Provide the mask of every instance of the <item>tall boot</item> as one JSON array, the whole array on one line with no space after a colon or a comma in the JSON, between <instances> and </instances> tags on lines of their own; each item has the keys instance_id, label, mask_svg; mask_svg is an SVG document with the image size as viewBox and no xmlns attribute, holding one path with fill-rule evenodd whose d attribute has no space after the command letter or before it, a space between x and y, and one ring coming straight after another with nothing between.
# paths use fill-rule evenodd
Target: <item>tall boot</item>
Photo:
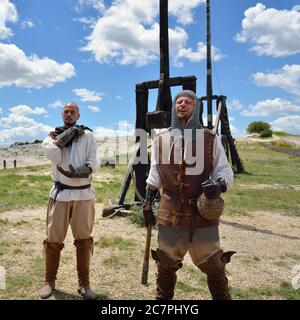
<instances>
[{"instance_id":1,"label":"tall boot","mask_svg":"<svg viewBox=\"0 0 300 320\"><path fill-rule=\"evenodd\" d=\"M174 296L175 287L177 278L176 273L177 270L182 267L182 264L175 261L170 258L164 251L157 249L156 251L152 250L151 251L153 259L156 261L157 268L156 281L156 300L172 300Z\"/></svg>"},{"instance_id":2,"label":"tall boot","mask_svg":"<svg viewBox=\"0 0 300 320\"><path fill-rule=\"evenodd\" d=\"M237 252L232 251L226 252L224 254L222 250L212 256L205 262L199 265L199 269L207 275L207 279L208 287L212 296L212 300L232 300L228 287L228 280L225 274L225 269L226 263L230 262L231 256Z\"/></svg>"},{"instance_id":3,"label":"tall boot","mask_svg":"<svg viewBox=\"0 0 300 320\"><path fill-rule=\"evenodd\" d=\"M60 253L64 246L64 244L62 244L51 242L47 239L46 238L43 242L45 259L45 276L44 283L42 287L39 291L39 294L40 298L45 299L49 298L52 294L52 291L55 287L55 282L60 260Z\"/></svg>"},{"instance_id":4,"label":"tall boot","mask_svg":"<svg viewBox=\"0 0 300 320\"><path fill-rule=\"evenodd\" d=\"M91 237L87 239L82 239L74 240L74 244L76 248L77 270L79 286L78 293L82 295L84 299L91 300L95 300L97 295L91 290L89 280L89 268L91 255L93 251L93 238Z\"/></svg>"}]
</instances>

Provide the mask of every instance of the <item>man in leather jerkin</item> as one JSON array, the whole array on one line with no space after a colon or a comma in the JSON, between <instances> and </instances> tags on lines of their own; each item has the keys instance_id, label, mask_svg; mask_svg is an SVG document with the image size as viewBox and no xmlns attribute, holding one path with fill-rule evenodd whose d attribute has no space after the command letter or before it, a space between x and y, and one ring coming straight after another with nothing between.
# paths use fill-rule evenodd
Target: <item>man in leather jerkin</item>
<instances>
[{"instance_id":1,"label":"man in leather jerkin","mask_svg":"<svg viewBox=\"0 0 300 320\"><path fill-rule=\"evenodd\" d=\"M158 221L158 247L156 251L152 250L152 255L157 265L157 286L156 299L161 300L173 299L177 277L175 272L182 267L182 261L188 251L193 262L199 269L207 275L208 286L213 299L231 299L228 287L228 280L225 274L225 267L234 251L225 252L220 248L218 226L219 220L208 220L201 216L197 208L197 199L203 191L207 198L213 199L229 188L233 181L233 172L227 160L220 138L210 130L204 129L199 120L199 102L197 96L191 90L183 90L177 94L173 101L171 127L155 135L152 145L151 166L147 181L146 200L143 210L145 226L154 225ZM153 213L152 206L159 188L163 189L157 217ZM213 183L201 185L208 179L212 179Z\"/></svg>"},{"instance_id":2,"label":"man in leather jerkin","mask_svg":"<svg viewBox=\"0 0 300 320\"><path fill-rule=\"evenodd\" d=\"M64 126L55 128L42 143L42 148L47 159L51 160L52 174L54 185L51 190L47 213L46 230L47 238L43 241L45 256L45 276L44 283L39 292L40 298L45 299L49 298L52 294L55 287L55 282L60 260L60 254L63 247L69 225L71 226L76 252L77 271L79 286L78 293L82 295L85 299L91 300L96 298L95 294L90 287L89 278L89 272L90 260L93 249L93 239L91 235L93 229L95 214L95 193L91 185L92 178L91 174L96 171L98 165L96 156L97 152L97 145L92 130L82 125L75 125L80 116L78 104L71 102L65 105L62 114Z\"/></svg>"}]
</instances>

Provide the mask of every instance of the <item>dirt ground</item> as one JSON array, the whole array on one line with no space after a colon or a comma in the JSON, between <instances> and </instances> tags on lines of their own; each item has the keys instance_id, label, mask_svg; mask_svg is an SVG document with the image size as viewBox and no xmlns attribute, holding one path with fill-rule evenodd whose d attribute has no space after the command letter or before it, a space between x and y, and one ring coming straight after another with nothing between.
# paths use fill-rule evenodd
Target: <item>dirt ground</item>
<instances>
[{"instance_id":1,"label":"dirt ground","mask_svg":"<svg viewBox=\"0 0 300 320\"><path fill-rule=\"evenodd\" d=\"M225 251L232 250L237 251L231 262L227 267L230 284L233 288L245 290L256 287L271 287L278 288L283 281L290 283L295 274L291 273L294 266L300 265L300 217L287 216L277 212L270 212L258 211L242 217L223 217L220 225L221 245ZM117 216L111 219L102 219L102 205L97 203L96 220L94 230L94 242L98 241L100 237L120 237L125 240L131 241L134 245L133 250L127 254L115 248L102 248L96 245L92 263L92 282L97 293L104 299L153 299L155 292L155 275L156 269L154 261L150 260L149 279L149 285L145 287L140 284L140 279L146 230L130 223L126 218ZM0 237L15 244L22 244L22 253L17 254L15 258L19 262L7 270L10 275L24 273L32 256L31 251L42 260L42 249L41 242L44 237L45 215L45 207L40 209L5 212L1 214L1 219L8 219L10 225L15 226L17 222L22 221L21 226L11 227ZM76 277L74 251L71 232L69 231L65 244L57 285L63 289L63 298L76 299ZM209 293L205 287L201 293L192 292L186 293L180 289L176 291L175 299L209 299ZM38 281L31 284L20 297L18 291L11 294L10 299L37 298L37 290L40 283ZM185 282L191 281L189 272L185 272L184 268L178 272L178 281ZM157 232L153 230L151 247L155 249ZM191 259L187 255L184 265L192 267ZM193 282L192 285L206 287L203 283L199 284ZM117 265L108 265L108 261L114 262L114 258ZM24 247L23 242L30 240L29 244ZM5 264L3 255L1 264ZM66 291L75 293L67 295ZM273 299L279 299L275 295Z\"/></svg>"}]
</instances>

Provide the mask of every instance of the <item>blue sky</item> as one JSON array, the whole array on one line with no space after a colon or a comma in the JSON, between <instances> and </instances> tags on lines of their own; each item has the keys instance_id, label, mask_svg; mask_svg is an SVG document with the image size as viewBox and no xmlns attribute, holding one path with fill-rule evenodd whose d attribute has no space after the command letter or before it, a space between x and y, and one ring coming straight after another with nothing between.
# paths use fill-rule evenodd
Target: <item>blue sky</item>
<instances>
[{"instance_id":1,"label":"blue sky","mask_svg":"<svg viewBox=\"0 0 300 320\"><path fill-rule=\"evenodd\" d=\"M0 0L0 146L5 146L17 141L43 139L52 128L61 124L61 113L63 104L71 100L77 102L81 108L80 122L91 127L98 136L115 134L121 120L122 127L131 130L135 123L135 83L158 79L159 75L158 38L158 0L115 0ZM213 94L226 94L233 135L238 136L244 135L249 121L260 120L271 123L273 129L300 134L300 0L271 1L231 0L211 0L213 57ZM171 77L195 75L197 79L197 95L202 96L206 95L205 70L206 63L205 42L205 8L203 0L169 0L170 73ZM156 100L156 91L150 92L149 109L154 111Z\"/></svg>"}]
</instances>

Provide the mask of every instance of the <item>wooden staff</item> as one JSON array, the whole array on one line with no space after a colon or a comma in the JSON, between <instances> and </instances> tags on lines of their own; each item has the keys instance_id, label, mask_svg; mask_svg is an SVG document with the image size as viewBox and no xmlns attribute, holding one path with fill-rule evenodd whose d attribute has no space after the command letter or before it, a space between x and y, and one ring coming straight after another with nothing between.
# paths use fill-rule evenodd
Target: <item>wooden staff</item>
<instances>
[{"instance_id":1,"label":"wooden staff","mask_svg":"<svg viewBox=\"0 0 300 320\"><path fill-rule=\"evenodd\" d=\"M144 259L142 271L142 275L141 282L143 285L147 285L148 276L149 264L150 246L151 241L152 223L150 223L147 228L146 244L145 246Z\"/></svg>"}]
</instances>

